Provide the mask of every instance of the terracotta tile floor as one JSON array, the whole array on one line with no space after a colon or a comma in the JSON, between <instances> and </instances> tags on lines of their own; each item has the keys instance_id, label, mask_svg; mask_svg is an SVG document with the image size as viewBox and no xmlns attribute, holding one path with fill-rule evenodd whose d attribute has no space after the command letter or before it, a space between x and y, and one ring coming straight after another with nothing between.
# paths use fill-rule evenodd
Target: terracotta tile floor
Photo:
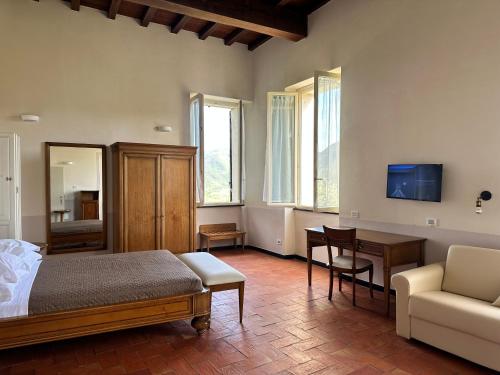
<instances>
[{"instance_id":1,"label":"terracotta tile floor","mask_svg":"<svg viewBox=\"0 0 500 375\"><path fill-rule=\"evenodd\" d=\"M336 292L332 303L327 300L327 273L325 269L313 267L313 288L307 288L306 263L294 260L283 260L247 249L244 254L235 250L214 251L218 256L247 275L244 325L238 324L237 291L231 291L214 294L212 330L202 336L197 336L187 322L179 322L14 349L0 352L0 375L27 374L133 374L137 375L158 374L368 374L483 374L491 373L486 369L418 342L398 338L395 333L395 321L382 315L383 305L382 294L377 292L374 301L368 298L367 288L359 287L358 307L353 308L350 303L350 283L345 281L343 295Z\"/></svg>"}]
</instances>

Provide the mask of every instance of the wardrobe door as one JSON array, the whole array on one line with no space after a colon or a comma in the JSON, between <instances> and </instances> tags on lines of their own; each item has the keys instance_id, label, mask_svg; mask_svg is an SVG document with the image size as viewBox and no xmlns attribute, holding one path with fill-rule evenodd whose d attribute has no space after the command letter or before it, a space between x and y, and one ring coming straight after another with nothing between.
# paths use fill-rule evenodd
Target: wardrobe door
<instances>
[{"instance_id":1,"label":"wardrobe door","mask_svg":"<svg viewBox=\"0 0 500 375\"><path fill-rule=\"evenodd\" d=\"M193 250L194 218L194 165L192 156L170 156L164 155L161 160L161 172L162 212L161 248L169 250L174 253L184 252Z\"/></svg>"},{"instance_id":2,"label":"wardrobe door","mask_svg":"<svg viewBox=\"0 0 500 375\"><path fill-rule=\"evenodd\" d=\"M123 241L124 251L136 251L153 250L159 248L159 221L157 220L159 216L159 156L154 154L133 154L125 153L123 161Z\"/></svg>"}]
</instances>

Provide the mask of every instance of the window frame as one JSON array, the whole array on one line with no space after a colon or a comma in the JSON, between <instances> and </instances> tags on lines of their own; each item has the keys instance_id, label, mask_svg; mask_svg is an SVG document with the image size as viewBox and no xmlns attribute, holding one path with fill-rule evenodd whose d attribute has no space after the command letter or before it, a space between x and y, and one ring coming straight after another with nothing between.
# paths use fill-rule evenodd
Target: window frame
<instances>
[{"instance_id":1,"label":"window frame","mask_svg":"<svg viewBox=\"0 0 500 375\"><path fill-rule=\"evenodd\" d=\"M266 184L267 191L266 202L268 206L272 206L293 207L299 210L321 213L339 214L340 207L322 208L318 208L317 203L317 198L318 194L317 190L318 172L317 152L318 144L318 103L319 89L318 80L320 76L325 76L337 79L341 82L341 76L335 68L333 71L315 71L314 76L306 80L286 88L283 92L276 91L267 93L267 149L268 154L266 158ZM294 132L295 140L294 150L295 154L294 163L295 172L294 181L294 203L276 203L272 202L272 135L271 100L273 95L295 95L295 128ZM302 133L302 94L312 90L314 95L313 142L313 182L313 206L304 206L300 204L301 200L301 175L303 167L300 162L302 151L301 143ZM339 150L341 142L339 138ZM339 161L339 171L340 169L340 159Z\"/></svg>"},{"instance_id":2,"label":"window frame","mask_svg":"<svg viewBox=\"0 0 500 375\"><path fill-rule=\"evenodd\" d=\"M319 125L318 116L319 90L319 77L322 76L337 79L341 82L341 78L337 73L324 71L315 71L314 74L314 126L314 162L313 167L314 183L313 187L314 191L313 195L314 203L313 211L321 213L330 213L339 214L341 207L318 208L317 205L318 192L317 181L319 181L318 174L317 150L318 144L318 123ZM339 192L339 207L340 205L340 174L339 177L339 184L338 188ZM338 153L339 161L338 163L339 167L339 173L340 171L340 152ZM341 141L339 137L338 141L340 151L340 147ZM341 113L339 113L340 118ZM340 128L340 122L339 125Z\"/></svg>"},{"instance_id":3,"label":"window frame","mask_svg":"<svg viewBox=\"0 0 500 375\"><path fill-rule=\"evenodd\" d=\"M200 94L191 95L190 105L196 99L200 99L200 105L198 117L199 127L199 146L198 144L201 194L197 192L199 196L199 200L196 204L197 208L210 207L221 207L242 206L246 205L243 198L243 157L243 139L242 135L244 130L243 123L243 101L239 99L221 97L217 96ZM217 106L225 108L229 108L238 109L238 151L237 149L239 163L238 167L239 175L237 179L239 186L237 200L236 202L233 191L234 182L233 169L233 130L230 124L230 194L232 202L215 202L205 203L205 152L204 141L205 137L204 110L207 105ZM194 137L191 137L191 142L195 147ZM193 124L190 124L191 132L194 132Z\"/></svg>"},{"instance_id":4,"label":"window frame","mask_svg":"<svg viewBox=\"0 0 500 375\"><path fill-rule=\"evenodd\" d=\"M301 141L302 137L302 110L303 112L302 97L305 92L313 91L313 97L314 95L314 83L309 83L305 85L300 87L295 90L298 95L298 124L297 128L298 132L297 139L297 168L297 193L296 204L295 208L302 210L310 211L314 211L314 199L315 201L314 192L314 172L313 175L313 206L305 206L300 204L301 200L301 190L302 166L300 162L302 153ZM314 121L313 124L313 147L315 143L314 133L315 131ZM314 159L313 161L313 169L314 167Z\"/></svg>"}]
</instances>

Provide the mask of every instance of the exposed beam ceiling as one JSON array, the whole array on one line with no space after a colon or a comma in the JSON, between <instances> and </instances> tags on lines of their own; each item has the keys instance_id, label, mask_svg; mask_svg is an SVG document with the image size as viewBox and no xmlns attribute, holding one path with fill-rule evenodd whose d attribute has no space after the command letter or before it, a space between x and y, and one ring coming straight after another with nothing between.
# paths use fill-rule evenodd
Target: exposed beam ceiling
<instances>
[{"instance_id":1,"label":"exposed beam ceiling","mask_svg":"<svg viewBox=\"0 0 500 375\"><path fill-rule=\"evenodd\" d=\"M288 11L285 9L277 8L271 3L264 1L256 1L257 5L252 3L252 7L244 7L236 1L229 1L183 0L127 0L130 2L168 11L212 22L219 23L268 35L285 38L294 41L301 40L307 36L307 15Z\"/></svg>"},{"instance_id":2,"label":"exposed beam ceiling","mask_svg":"<svg viewBox=\"0 0 500 375\"><path fill-rule=\"evenodd\" d=\"M180 15L176 21L172 24L171 25L171 29L170 29L172 33L176 33L177 34L186 24L189 21L190 17L186 15Z\"/></svg>"},{"instance_id":3,"label":"exposed beam ceiling","mask_svg":"<svg viewBox=\"0 0 500 375\"><path fill-rule=\"evenodd\" d=\"M169 27L172 33L178 33L183 29L197 34L199 39L204 40L211 36L223 40L226 45L237 43L245 44L251 52L272 38L277 37L295 41L301 40L307 36L308 15L330 0L62 0L68 3L71 9L79 11L81 6L86 6L106 12L109 19L115 19L118 14L138 20L140 25L146 27L153 22Z\"/></svg>"},{"instance_id":4,"label":"exposed beam ceiling","mask_svg":"<svg viewBox=\"0 0 500 375\"><path fill-rule=\"evenodd\" d=\"M199 39L204 40L213 33L217 26L218 25L214 22L208 22L207 24L198 34Z\"/></svg>"},{"instance_id":5,"label":"exposed beam ceiling","mask_svg":"<svg viewBox=\"0 0 500 375\"><path fill-rule=\"evenodd\" d=\"M236 29L228 35L224 40L224 44L228 46L232 45L235 42L243 35L247 32L247 30L241 29Z\"/></svg>"},{"instance_id":6,"label":"exposed beam ceiling","mask_svg":"<svg viewBox=\"0 0 500 375\"><path fill-rule=\"evenodd\" d=\"M157 10L155 8L149 7L148 7L146 12L141 22L141 25L145 27L147 27L155 15Z\"/></svg>"},{"instance_id":7,"label":"exposed beam ceiling","mask_svg":"<svg viewBox=\"0 0 500 375\"><path fill-rule=\"evenodd\" d=\"M257 48L272 38L271 36L266 35L262 35L248 45L248 50L251 51L255 50Z\"/></svg>"}]
</instances>

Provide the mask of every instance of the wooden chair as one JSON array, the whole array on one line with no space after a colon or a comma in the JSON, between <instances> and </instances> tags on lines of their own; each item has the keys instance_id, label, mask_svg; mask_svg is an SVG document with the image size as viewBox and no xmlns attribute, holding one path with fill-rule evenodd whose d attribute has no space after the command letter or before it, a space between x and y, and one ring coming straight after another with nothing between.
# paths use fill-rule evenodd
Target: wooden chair
<instances>
[{"instance_id":1,"label":"wooden chair","mask_svg":"<svg viewBox=\"0 0 500 375\"><path fill-rule=\"evenodd\" d=\"M360 258L356 256L358 245L356 238L356 228L330 228L324 225L323 227L327 242L330 275L329 282L329 300L332 299L334 272L337 272L339 279L339 291L342 291L342 273L352 274L352 284L353 294L352 301L354 307L356 304L355 299L356 279L356 275L368 271L369 273L370 295L373 299L373 262L364 258ZM353 256L343 256L343 250L345 247L352 249ZM332 246L337 247L339 255L334 257L332 255Z\"/></svg>"},{"instance_id":2,"label":"wooden chair","mask_svg":"<svg viewBox=\"0 0 500 375\"><path fill-rule=\"evenodd\" d=\"M241 246L243 251L245 247L245 238L246 232L238 231L237 228L236 223L224 223L222 224L213 224L201 225L199 226L200 238L200 248L203 248L203 243L205 240L207 252L211 251L210 250L210 246L212 241L233 240L234 247L236 247L238 238L241 240Z\"/></svg>"}]
</instances>

